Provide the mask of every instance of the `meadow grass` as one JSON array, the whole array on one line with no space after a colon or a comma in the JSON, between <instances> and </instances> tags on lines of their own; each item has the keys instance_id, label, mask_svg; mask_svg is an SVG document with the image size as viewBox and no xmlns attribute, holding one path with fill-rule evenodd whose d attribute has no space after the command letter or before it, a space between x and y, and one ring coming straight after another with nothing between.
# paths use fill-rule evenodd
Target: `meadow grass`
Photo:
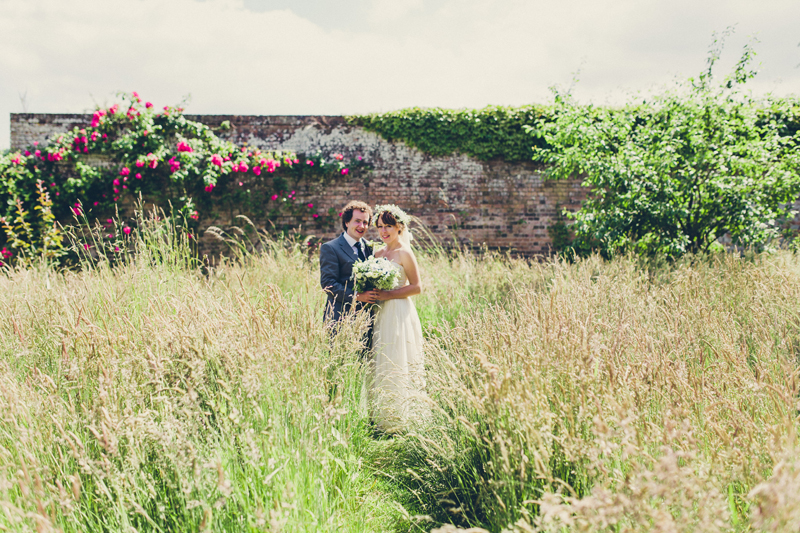
<instances>
[{"instance_id":1,"label":"meadow grass","mask_svg":"<svg viewBox=\"0 0 800 533\"><path fill-rule=\"evenodd\" d=\"M426 335L427 389L432 414L425 423L396 438L375 438L368 423L360 349L365 317L346 323L333 341L321 321L323 302L316 256L292 241L260 241L255 252L240 247L234 258L211 267L192 260L189 243L168 222L150 218L130 238L131 253L118 259L85 256L81 269L62 271L41 264L0 274L0 529L12 531L451 531L466 528L481 531L796 531L800 525L800 463L797 433L800 333L800 259L788 252L741 257L721 255L651 268L632 259L533 262L490 254L419 252L424 292L415 299Z\"/></svg>"}]
</instances>

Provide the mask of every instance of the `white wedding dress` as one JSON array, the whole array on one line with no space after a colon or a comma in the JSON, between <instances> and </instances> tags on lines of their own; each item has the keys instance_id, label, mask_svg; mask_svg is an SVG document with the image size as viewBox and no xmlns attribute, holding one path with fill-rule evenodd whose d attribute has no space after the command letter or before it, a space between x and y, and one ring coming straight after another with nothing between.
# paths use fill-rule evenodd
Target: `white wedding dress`
<instances>
[{"instance_id":1,"label":"white wedding dress","mask_svg":"<svg viewBox=\"0 0 800 533\"><path fill-rule=\"evenodd\" d=\"M382 301L375 316L373 334L373 354L369 395L371 417L377 428L387 433L394 433L408 429L422 419L427 405L425 398L425 381L423 339L420 321L413 301L409 298ZM407 285L407 279L404 268L399 264L391 262L400 271L400 278L395 288Z\"/></svg>"}]
</instances>

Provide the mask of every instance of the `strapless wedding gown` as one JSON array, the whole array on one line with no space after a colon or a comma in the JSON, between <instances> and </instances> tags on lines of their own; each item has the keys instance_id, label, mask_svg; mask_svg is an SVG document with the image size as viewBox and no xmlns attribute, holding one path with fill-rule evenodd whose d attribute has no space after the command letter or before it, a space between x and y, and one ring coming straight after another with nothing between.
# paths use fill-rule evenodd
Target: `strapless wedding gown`
<instances>
[{"instance_id":1,"label":"strapless wedding gown","mask_svg":"<svg viewBox=\"0 0 800 533\"><path fill-rule=\"evenodd\" d=\"M413 301L409 298L382 301L374 319L373 340L372 378L369 390L370 407L372 419L378 428L388 433L393 433L407 429L423 418L427 405L425 401L425 381L423 339L420 321ZM399 264L391 262L400 271L400 278L395 288L407 285L407 279L404 268Z\"/></svg>"}]
</instances>

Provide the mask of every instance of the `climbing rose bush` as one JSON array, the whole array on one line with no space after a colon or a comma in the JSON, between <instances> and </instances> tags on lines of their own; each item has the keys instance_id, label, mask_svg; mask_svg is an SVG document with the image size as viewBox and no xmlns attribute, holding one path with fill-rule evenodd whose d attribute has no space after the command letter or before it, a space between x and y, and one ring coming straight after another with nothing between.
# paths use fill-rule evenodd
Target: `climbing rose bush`
<instances>
[{"instance_id":1,"label":"climbing rose bush","mask_svg":"<svg viewBox=\"0 0 800 533\"><path fill-rule=\"evenodd\" d=\"M270 219L287 213L312 219L336 215L331 208L327 213L313 210L303 202L294 203L294 193L287 192L301 178L313 178L320 183L335 176L341 177L368 166L360 156L347 161L341 154L300 154L284 151L264 151L234 144L217 136L211 127L185 118L182 106L166 106L159 110L150 102L144 102L137 92L119 94L121 102L94 111L90 126L56 135L45 147L35 143L24 150L0 156L0 216L10 220L15 216L17 200L29 214L34 208L37 197L37 182L41 181L52 202L52 211L57 220L66 221L75 216L85 216L101 220L114 213L117 203L142 195L162 205L169 203L183 214L189 224L198 225L204 215L225 202L246 206L254 216ZM7 236L0 234L0 247L9 247Z\"/></svg>"}]
</instances>

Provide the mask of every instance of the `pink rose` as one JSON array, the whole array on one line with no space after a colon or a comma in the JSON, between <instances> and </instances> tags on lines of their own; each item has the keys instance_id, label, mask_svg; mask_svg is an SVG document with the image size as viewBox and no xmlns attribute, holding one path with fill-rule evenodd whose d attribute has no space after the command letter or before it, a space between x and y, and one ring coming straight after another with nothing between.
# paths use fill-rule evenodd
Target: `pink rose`
<instances>
[{"instance_id":1,"label":"pink rose","mask_svg":"<svg viewBox=\"0 0 800 533\"><path fill-rule=\"evenodd\" d=\"M308 208L313 208L313 203L310 203L308 204L307 205Z\"/></svg>"},{"instance_id":2,"label":"pink rose","mask_svg":"<svg viewBox=\"0 0 800 533\"><path fill-rule=\"evenodd\" d=\"M314 166L314 162L310 159L306 161L306 164L313 167Z\"/></svg>"},{"instance_id":3,"label":"pink rose","mask_svg":"<svg viewBox=\"0 0 800 533\"><path fill-rule=\"evenodd\" d=\"M126 176L130 174L130 171L128 167L123 167L119 174L122 176Z\"/></svg>"},{"instance_id":4,"label":"pink rose","mask_svg":"<svg viewBox=\"0 0 800 533\"><path fill-rule=\"evenodd\" d=\"M249 166L244 162L243 162L239 164L239 171L242 172L246 172L249 170Z\"/></svg>"},{"instance_id":5,"label":"pink rose","mask_svg":"<svg viewBox=\"0 0 800 533\"><path fill-rule=\"evenodd\" d=\"M120 180L118 179L114 179L113 181L113 185L117 186L120 185Z\"/></svg>"},{"instance_id":6,"label":"pink rose","mask_svg":"<svg viewBox=\"0 0 800 533\"><path fill-rule=\"evenodd\" d=\"M149 108L153 107L153 104L150 102L146 102L145 107L149 109Z\"/></svg>"},{"instance_id":7,"label":"pink rose","mask_svg":"<svg viewBox=\"0 0 800 533\"><path fill-rule=\"evenodd\" d=\"M320 215L318 214L314 214L312 215L314 219L318 218Z\"/></svg>"},{"instance_id":8,"label":"pink rose","mask_svg":"<svg viewBox=\"0 0 800 533\"><path fill-rule=\"evenodd\" d=\"M345 168L341 170L341 174L343 175L347 175L349 173L349 169L347 168Z\"/></svg>"},{"instance_id":9,"label":"pink rose","mask_svg":"<svg viewBox=\"0 0 800 533\"><path fill-rule=\"evenodd\" d=\"M221 157L217 154L213 154L210 159L212 164L218 166L218 167L222 167L223 161Z\"/></svg>"},{"instance_id":10,"label":"pink rose","mask_svg":"<svg viewBox=\"0 0 800 533\"><path fill-rule=\"evenodd\" d=\"M191 146L186 142L181 142L177 143L177 148L178 152L193 152L193 150Z\"/></svg>"},{"instance_id":11,"label":"pink rose","mask_svg":"<svg viewBox=\"0 0 800 533\"><path fill-rule=\"evenodd\" d=\"M27 149L24 153L24 154L26 157L31 155L29 151Z\"/></svg>"},{"instance_id":12,"label":"pink rose","mask_svg":"<svg viewBox=\"0 0 800 533\"><path fill-rule=\"evenodd\" d=\"M135 176L136 179L142 179L142 177L141 173L137 173Z\"/></svg>"},{"instance_id":13,"label":"pink rose","mask_svg":"<svg viewBox=\"0 0 800 533\"><path fill-rule=\"evenodd\" d=\"M261 167L259 166L254 166L253 169L253 173L256 175L260 175L261 173Z\"/></svg>"},{"instance_id":14,"label":"pink rose","mask_svg":"<svg viewBox=\"0 0 800 533\"><path fill-rule=\"evenodd\" d=\"M273 201L274 201L278 199L278 195L276 194L271 197L272 202Z\"/></svg>"}]
</instances>

